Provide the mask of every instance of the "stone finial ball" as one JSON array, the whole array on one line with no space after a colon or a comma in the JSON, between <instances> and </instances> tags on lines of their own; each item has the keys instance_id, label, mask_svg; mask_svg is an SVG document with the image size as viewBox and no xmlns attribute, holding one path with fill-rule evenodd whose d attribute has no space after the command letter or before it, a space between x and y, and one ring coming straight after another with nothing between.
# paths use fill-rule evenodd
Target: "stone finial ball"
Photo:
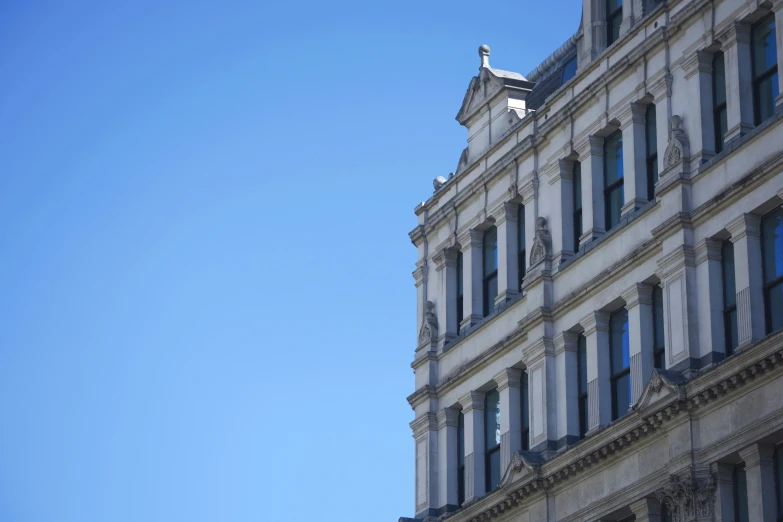
<instances>
[{"instance_id":1,"label":"stone finial ball","mask_svg":"<svg viewBox=\"0 0 783 522\"><path fill-rule=\"evenodd\" d=\"M488 45L484 44L479 47L479 53L480 55L487 54L487 55L490 54L490 48Z\"/></svg>"},{"instance_id":2,"label":"stone finial ball","mask_svg":"<svg viewBox=\"0 0 783 522\"><path fill-rule=\"evenodd\" d=\"M442 176L437 176L433 181L433 185L436 191L438 189L446 183L446 178Z\"/></svg>"}]
</instances>

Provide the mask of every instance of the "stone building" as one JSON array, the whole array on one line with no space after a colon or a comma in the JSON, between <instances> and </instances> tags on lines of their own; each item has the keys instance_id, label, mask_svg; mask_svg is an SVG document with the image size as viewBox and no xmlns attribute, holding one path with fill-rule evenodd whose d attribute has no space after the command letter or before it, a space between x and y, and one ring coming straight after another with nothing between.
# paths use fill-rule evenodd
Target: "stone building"
<instances>
[{"instance_id":1,"label":"stone building","mask_svg":"<svg viewBox=\"0 0 783 522\"><path fill-rule=\"evenodd\" d=\"M412 363L416 390L407 398L414 411L415 519L462 521L783 521L783 417L783 95L783 75L778 74L777 57L783 57L783 0L584 0L579 31L527 76L491 67L489 46L481 46L479 74L471 79L456 120L467 129L468 141L453 175L435 178L433 195L414 209L419 223L409 236L416 247L417 345Z\"/></svg>"}]
</instances>

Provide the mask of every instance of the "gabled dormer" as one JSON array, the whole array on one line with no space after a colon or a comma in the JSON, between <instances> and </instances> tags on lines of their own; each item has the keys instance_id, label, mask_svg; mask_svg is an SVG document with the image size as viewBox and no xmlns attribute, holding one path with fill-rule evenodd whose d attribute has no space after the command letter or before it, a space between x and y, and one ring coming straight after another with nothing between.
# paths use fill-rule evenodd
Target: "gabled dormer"
<instances>
[{"instance_id":1,"label":"gabled dormer","mask_svg":"<svg viewBox=\"0 0 783 522\"><path fill-rule=\"evenodd\" d=\"M481 63L478 76L472 78L461 107L456 117L457 121L468 129L468 147L460 163L460 168L471 162L499 140L513 124L527 114L525 99L535 84L529 81L521 74L492 68L489 64L490 47L483 44L479 49Z\"/></svg>"}]
</instances>

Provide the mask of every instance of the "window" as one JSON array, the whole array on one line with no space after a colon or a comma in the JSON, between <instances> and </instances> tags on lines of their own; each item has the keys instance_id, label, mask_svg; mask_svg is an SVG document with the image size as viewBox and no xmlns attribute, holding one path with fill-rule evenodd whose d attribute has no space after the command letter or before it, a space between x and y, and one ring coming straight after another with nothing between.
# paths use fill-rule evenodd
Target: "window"
<instances>
[{"instance_id":1,"label":"window","mask_svg":"<svg viewBox=\"0 0 783 522\"><path fill-rule=\"evenodd\" d=\"M457 255L457 284L456 301L457 323L457 334L460 334L460 323L462 322L464 310L463 298L464 292L463 271L464 273L463 264L463 254L460 250Z\"/></svg>"},{"instance_id":2,"label":"window","mask_svg":"<svg viewBox=\"0 0 783 522\"><path fill-rule=\"evenodd\" d=\"M735 522L749 522L747 488L746 473L744 465L739 465L734 467L733 478L733 489L735 516Z\"/></svg>"},{"instance_id":3,"label":"window","mask_svg":"<svg viewBox=\"0 0 783 522\"><path fill-rule=\"evenodd\" d=\"M579 432L580 438L584 438L588 429L588 402L587 379L587 367L586 338L580 333L577 338L577 363L578 381L577 385L578 399L579 427Z\"/></svg>"},{"instance_id":4,"label":"window","mask_svg":"<svg viewBox=\"0 0 783 522\"><path fill-rule=\"evenodd\" d=\"M778 95L778 73L775 36L775 20L774 15L769 15L751 27L751 43L754 109L755 123L759 124L771 116L775 110L775 99Z\"/></svg>"},{"instance_id":5,"label":"window","mask_svg":"<svg viewBox=\"0 0 783 522\"><path fill-rule=\"evenodd\" d=\"M486 317L494 310L494 302L498 292L497 270L498 266L497 247L497 229L493 227L484 232L483 245L483 316Z\"/></svg>"},{"instance_id":6,"label":"window","mask_svg":"<svg viewBox=\"0 0 783 522\"><path fill-rule=\"evenodd\" d=\"M529 426L530 428L529 419L529 385L527 372L523 370L521 377L521 450L529 450Z\"/></svg>"},{"instance_id":7,"label":"window","mask_svg":"<svg viewBox=\"0 0 783 522\"><path fill-rule=\"evenodd\" d=\"M654 285L652 294L653 306L653 351L654 367L658 369L665 369L665 342L663 316L663 298L661 286Z\"/></svg>"},{"instance_id":8,"label":"window","mask_svg":"<svg viewBox=\"0 0 783 522\"><path fill-rule=\"evenodd\" d=\"M518 214L518 279L520 286L520 290L523 281L526 269L525 229L525 209L524 205L519 205Z\"/></svg>"},{"instance_id":9,"label":"window","mask_svg":"<svg viewBox=\"0 0 783 522\"><path fill-rule=\"evenodd\" d=\"M773 456L773 460L775 481L775 488L777 505L778 521L783 520L783 448L776 446Z\"/></svg>"},{"instance_id":10,"label":"window","mask_svg":"<svg viewBox=\"0 0 783 522\"><path fill-rule=\"evenodd\" d=\"M498 390L494 390L487 393L485 399L485 465L486 491L489 492L497 488L500 478L500 402Z\"/></svg>"},{"instance_id":11,"label":"window","mask_svg":"<svg viewBox=\"0 0 783 522\"><path fill-rule=\"evenodd\" d=\"M619 224L624 197L623 159L622 144L622 136L620 130L606 138L604 145L604 193L606 228L607 231Z\"/></svg>"},{"instance_id":12,"label":"window","mask_svg":"<svg viewBox=\"0 0 783 522\"><path fill-rule=\"evenodd\" d=\"M738 344L737 313L736 302L735 270L734 263L734 247L732 242L727 240L723 242L721 250L721 266L723 293L723 316L725 339L725 353L727 357L732 355Z\"/></svg>"},{"instance_id":13,"label":"window","mask_svg":"<svg viewBox=\"0 0 783 522\"><path fill-rule=\"evenodd\" d=\"M629 355L628 316L626 309L621 309L611 315L610 320L610 360L612 403L612 421L620 418L628 411L631 397L631 389Z\"/></svg>"},{"instance_id":14,"label":"window","mask_svg":"<svg viewBox=\"0 0 783 522\"><path fill-rule=\"evenodd\" d=\"M573 251L578 253L580 240L582 233L582 195L581 172L581 166L580 162L574 162L573 175L573 206L574 210L573 217Z\"/></svg>"},{"instance_id":15,"label":"window","mask_svg":"<svg viewBox=\"0 0 783 522\"><path fill-rule=\"evenodd\" d=\"M672 516L665 504L661 504L661 522L671 522L673 521Z\"/></svg>"},{"instance_id":16,"label":"window","mask_svg":"<svg viewBox=\"0 0 783 522\"><path fill-rule=\"evenodd\" d=\"M654 104L649 104L646 109L645 124L646 152L647 195L648 202L653 200L655 184L658 180L657 140L656 127L656 108Z\"/></svg>"},{"instance_id":17,"label":"window","mask_svg":"<svg viewBox=\"0 0 783 522\"><path fill-rule=\"evenodd\" d=\"M713 113L715 140L715 152L719 153L723 150L724 138L727 128L727 114L725 80L725 65L723 52L718 51L713 54L712 67L712 84L713 106Z\"/></svg>"},{"instance_id":18,"label":"window","mask_svg":"<svg viewBox=\"0 0 783 522\"><path fill-rule=\"evenodd\" d=\"M566 62L563 66L561 80L561 85L565 84L568 81L576 75L577 66L577 62L576 55Z\"/></svg>"},{"instance_id":19,"label":"window","mask_svg":"<svg viewBox=\"0 0 783 522\"><path fill-rule=\"evenodd\" d=\"M465 473L464 421L464 415L462 411L460 411L458 417L457 448L457 476L458 498L458 505L462 505L465 500L465 483L464 479Z\"/></svg>"},{"instance_id":20,"label":"window","mask_svg":"<svg viewBox=\"0 0 783 522\"><path fill-rule=\"evenodd\" d=\"M779 209L762 219L761 226L762 257L766 319L766 326L767 334L783 328L783 209Z\"/></svg>"},{"instance_id":21,"label":"window","mask_svg":"<svg viewBox=\"0 0 783 522\"><path fill-rule=\"evenodd\" d=\"M607 28L607 47L619 39L620 27L622 20L622 0L606 0L606 6L607 10L606 14Z\"/></svg>"}]
</instances>

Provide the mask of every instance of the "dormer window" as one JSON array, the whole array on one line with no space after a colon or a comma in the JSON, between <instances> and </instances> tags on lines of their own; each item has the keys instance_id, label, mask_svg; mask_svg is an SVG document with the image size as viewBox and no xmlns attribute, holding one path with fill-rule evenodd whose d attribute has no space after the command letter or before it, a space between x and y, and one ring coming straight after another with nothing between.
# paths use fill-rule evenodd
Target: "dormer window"
<instances>
[{"instance_id":1,"label":"dormer window","mask_svg":"<svg viewBox=\"0 0 783 522\"><path fill-rule=\"evenodd\" d=\"M606 14L607 30L607 47L611 45L620 38L620 27L622 20L622 0L606 0L606 4L607 10Z\"/></svg>"},{"instance_id":2,"label":"dormer window","mask_svg":"<svg viewBox=\"0 0 783 522\"><path fill-rule=\"evenodd\" d=\"M577 65L577 60L575 55L574 57L567 61L563 66L561 80L561 85L565 84L568 81L576 75Z\"/></svg>"}]
</instances>

